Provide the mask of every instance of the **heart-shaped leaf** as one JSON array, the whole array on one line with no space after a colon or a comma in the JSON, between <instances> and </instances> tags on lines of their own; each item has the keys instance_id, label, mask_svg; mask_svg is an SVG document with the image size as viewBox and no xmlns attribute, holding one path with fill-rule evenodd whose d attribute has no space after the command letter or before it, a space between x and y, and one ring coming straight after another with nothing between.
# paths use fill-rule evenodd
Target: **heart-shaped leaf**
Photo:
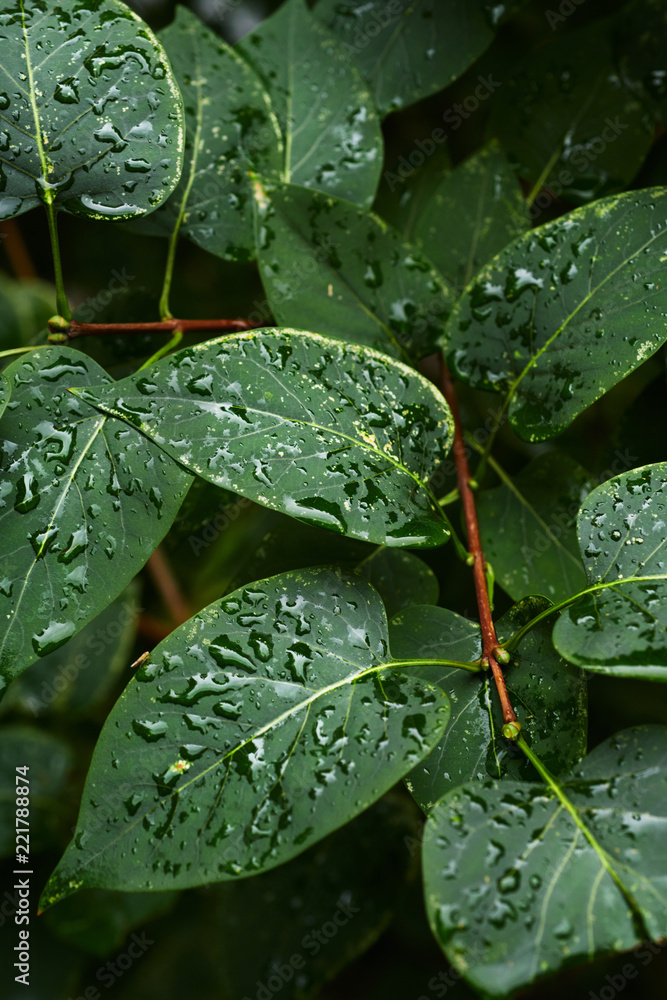
<instances>
[{"instance_id":1,"label":"heart-shaped leaf","mask_svg":"<svg viewBox=\"0 0 667 1000\"><path fill-rule=\"evenodd\" d=\"M667 191L663 187L615 196L582 208L538 228L515 241L480 271L451 313L445 336L446 351L456 375L476 387L508 394L510 422L519 435L528 441L541 441L558 435L588 406L648 358L667 340L667 284L661 276L667 272L667 224L664 219Z\"/></svg>"},{"instance_id":2,"label":"heart-shaped leaf","mask_svg":"<svg viewBox=\"0 0 667 1000\"><path fill-rule=\"evenodd\" d=\"M595 749L571 775L545 785L503 781L468 784L452 791L439 802L428 821L424 834L424 869L426 904L433 930L450 962L482 996L504 998L564 966L627 950L648 938L664 938L667 934L667 879L664 867L655 860L663 857L667 819L667 727L649 726L625 731Z\"/></svg>"},{"instance_id":3,"label":"heart-shaped leaf","mask_svg":"<svg viewBox=\"0 0 667 1000\"><path fill-rule=\"evenodd\" d=\"M142 431L182 465L204 478L272 508L337 532L377 543L402 546L430 546L446 542L450 532L427 483L449 450L453 431L450 409L431 383L411 369L377 352L308 333L285 330L261 330L224 337L181 351L112 386L81 391L82 397L104 412L119 417Z\"/></svg>"},{"instance_id":4,"label":"heart-shaped leaf","mask_svg":"<svg viewBox=\"0 0 667 1000\"><path fill-rule=\"evenodd\" d=\"M340 37L346 55L360 66L371 86L378 106L383 114L411 104L442 89L464 72L490 44L499 25L521 5L521 0L500 4L491 3L486 0L417 0L407 3L402 0L372 0L362 3L352 0L319 0L314 13Z\"/></svg>"},{"instance_id":5,"label":"heart-shaped leaf","mask_svg":"<svg viewBox=\"0 0 667 1000\"><path fill-rule=\"evenodd\" d=\"M5 372L12 384L12 398L0 423L0 523L7 557L0 582L0 672L3 686L34 661L58 648L101 612L138 572L169 529L192 478L145 437L121 422L110 420L66 390L70 386L110 382L104 370L84 354L65 347L43 347L14 362Z\"/></svg>"},{"instance_id":6,"label":"heart-shaped leaf","mask_svg":"<svg viewBox=\"0 0 667 1000\"><path fill-rule=\"evenodd\" d=\"M590 585L587 592L563 612L554 629L554 643L563 656L572 662L595 672L665 681L667 674L667 462L641 468L614 478L593 490L584 503L578 516L578 532L582 558Z\"/></svg>"},{"instance_id":7,"label":"heart-shaped leaf","mask_svg":"<svg viewBox=\"0 0 667 1000\"><path fill-rule=\"evenodd\" d=\"M281 171L283 159L283 141L268 96L259 78L248 64L186 8L179 5L174 21L159 36L170 60L184 99L186 131L184 170L181 179L173 195L158 211L134 223L133 230L158 235L182 234L206 250L228 260L251 260L254 256L251 183L248 172L254 170L270 175Z\"/></svg>"},{"instance_id":8,"label":"heart-shaped leaf","mask_svg":"<svg viewBox=\"0 0 667 1000\"><path fill-rule=\"evenodd\" d=\"M480 268L512 241L529 228L525 201L515 175L497 142L492 142L443 176L431 195L418 204L416 217L412 218L411 225L414 241L423 249L452 287L461 292Z\"/></svg>"},{"instance_id":9,"label":"heart-shaped leaf","mask_svg":"<svg viewBox=\"0 0 667 1000\"><path fill-rule=\"evenodd\" d=\"M307 8L303 0L287 0L278 10L243 39L238 48L265 81L285 140L283 178L289 182L321 190L366 206L372 204L382 167L383 144L380 123L370 91L357 67L351 62L338 41Z\"/></svg>"},{"instance_id":10,"label":"heart-shaped leaf","mask_svg":"<svg viewBox=\"0 0 667 1000\"><path fill-rule=\"evenodd\" d=\"M96 748L84 793L76 835L43 893L45 906L82 887L162 890L236 878L273 867L293 857L365 809L426 755L441 735L450 714L445 694L405 671L389 669L386 616L380 598L367 582L324 569L290 573L256 582L209 606L163 641L133 679L108 717ZM184 851L184 844L197 844L197 851Z\"/></svg>"},{"instance_id":11,"label":"heart-shaped leaf","mask_svg":"<svg viewBox=\"0 0 667 1000\"><path fill-rule=\"evenodd\" d=\"M165 52L146 24L123 2L111 0L72 0L65 5L48 6L38 0L14 0L3 7L0 51L0 219L15 216L45 201L72 213L98 219L125 219L152 211L168 197L179 179L183 157L184 127L182 101Z\"/></svg>"},{"instance_id":12,"label":"heart-shaped leaf","mask_svg":"<svg viewBox=\"0 0 667 1000\"><path fill-rule=\"evenodd\" d=\"M487 674L473 674L453 667L424 665L410 668L413 674L440 686L451 698L451 723L435 749L406 777L406 784L422 809L428 813L442 796L453 787L469 781L500 777L533 780L536 772L520 751L502 736L503 718L492 678ZM557 774L574 766L586 752L587 728L587 688L582 673L560 658L553 648L548 622L526 635L504 671L511 702L523 727L532 732L535 750ZM479 626L446 609L435 607L412 607L396 615L390 623L390 642L393 655L399 658L444 658L474 662L483 654ZM507 639L550 604L542 598L525 598L497 622L499 639Z\"/></svg>"},{"instance_id":13,"label":"heart-shaped leaf","mask_svg":"<svg viewBox=\"0 0 667 1000\"><path fill-rule=\"evenodd\" d=\"M585 587L586 579L576 538L576 517L582 501L595 483L584 469L566 455L556 451L537 456L513 478L493 461L493 467L503 482L499 488L478 493L477 506L484 554L493 566L496 580L513 599L518 600L526 596L540 594L554 603Z\"/></svg>"},{"instance_id":14,"label":"heart-shaped leaf","mask_svg":"<svg viewBox=\"0 0 667 1000\"><path fill-rule=\"evenodd\" d=\"M255 191L257 215L256 228L257 254L262 280L273 313L280 324L298 326L331 336L334 329L343 340L363 343L399 358L423 356L433 352L456 299L455 293L423 253L377 216L352 204L305 188L257 181Z\"/></svg>"}]
</instances>

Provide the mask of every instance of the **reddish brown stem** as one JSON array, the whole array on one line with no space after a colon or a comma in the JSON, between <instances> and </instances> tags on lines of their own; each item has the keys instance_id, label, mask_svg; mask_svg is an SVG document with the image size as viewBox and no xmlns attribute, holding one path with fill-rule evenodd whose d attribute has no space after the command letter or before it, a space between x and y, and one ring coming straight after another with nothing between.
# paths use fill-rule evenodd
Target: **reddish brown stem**
<instances>
[{"instance_id":1,"label":"reddish brown stem","mask_svg":"<svg viewBox=\"0 0 667 1000\"><path fill-rule=\"evenodd\" d=\"M20 231L13 218L0 223L0 239L4 239L4 247L11 267L17 279L33 279L37 277L35 268Z\"/></svg>"},{"instance_id":2,"label":"reddish brown stem","mask_svg":"<svg viewBox=\"0 0 667 1000\"><path fill-rule=\"evenodd\" d=\"M470 473L456 393L447 367L442 360L441 377L443 392L451 410L454 421L454 437L453 450L457 473L458 486L463 508L467 531L469 551L474 560L472 565L483 646L483 662L487 661L492 671L502 708L505 723L518 721L510 702L502 669L496 658L495 652L499 645L492 616L486 578L485 563L476 510L474 494L470 486Z\"/></svg>"},{"instance_id":3,"label":"reddish brown stem","mask_svg":"<svg viewBox=\"0 0 667 1000\"><path fill-rule=\"evenodd\" d=\"M148 559L146 567L156 588L161 596L165 606L168 610L173 621L177 626L182 624L190 618L190 612L187 602L182 594L174 573L160 546L159 546Z\"/></svg>"},{"instance_id":4,"label":"reddish brown stem","mask_svg":"<svg viewBox=\"0 0 667 1000\"><path fill-rule=\"evenodd\" d=\"M167 333L178 329L184 332L193 331L210 331L221 330L235 332L253 329L260 325L243 319L229 319L195 320L171 319L163 321L126 323L80 323L74 320L70 321L68 328L61 328L54 325L51 331L56 334L65 334L68 340L95 335L112 335L142 333L163 332Z\"/></svg>"}]
</instances>

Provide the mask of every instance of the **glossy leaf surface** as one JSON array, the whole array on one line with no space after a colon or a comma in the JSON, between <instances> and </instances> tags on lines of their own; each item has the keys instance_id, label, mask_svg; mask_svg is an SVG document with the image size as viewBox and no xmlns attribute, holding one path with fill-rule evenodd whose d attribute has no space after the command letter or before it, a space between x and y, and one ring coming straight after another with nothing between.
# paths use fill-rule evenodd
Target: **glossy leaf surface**
<instances>
[{"instance_id":1,"label":"glossy leaf surface","mask_svg":"<svg viewBox=\"0 0 667 1000\"><path fill-rule=\"evenodd\" d=\"M406 777L406 784L422 809L428 813L446 791L471 780L483 780L490 777L534 780L536 772L514 745L502 736L503 719L492 677L488 674L474 674L455 667L422 665L410 668L411 673L440 686L451 700L451 723L435 749ZM564 662L553 649L548 622L528 633L504 670L510 700L522 725L532 734L535 751L556 774L575 765L586 752L586 687L581 671ZM442 658L476 662L482 653L479 625L441 607L411 607L396 615L390 623L391 653L398 658ZM512 609L497 622L498 639L507 639L549 603L541 598L527 598Z\"/></svg>"},{"instance_id":2,"label":"glossy leaf surface","mask_svg":"<svg viewBox=\"0 0 667 1000\"><path fill-rule=\"evenodd\" d=\"M667 270L667 225L664 218L667 190L659 188L612 197L577 210L518 239L479 272L450 315L444 347L457 374L471 385L511 395L509 414L511 425L524 440L541 441L558 435L582 411L654 353L667 339L667 286L662 278Z\"/></svg>"},{"instance_id":3,"label":"glossy leaf surface","mask_svg":"<svg viewBox=\"0 0 667 1000\"><path fill-rule=\"evenodd\" d=\"M303 0L288 0L278 10L243 39L238 48L265 80L285 139L284 180L321 190L366 206L372 203L382 167L383 142L379 119L368 87L359 71L346 55L335 37L310 13Z\"/></svg>"},{"instance_id":4,"label":"glossy leaf surface","mask_svg":"<svg viewBox=\"0 0 667 1000\"><path fill-rule=\"evenodd\" d=\"M12 397L0 424L0 529L7 554L0 583L0 670L4 685L31 663L60 647L106 607L141 568L169 528L192 478L142 435L124 423L108 419L69 392L68 387L109 381L105 371L84 355L67 347L43 347L14 362L5 373L12 383Z\"/></svg>"},{"instance_id":5,"label":"glossy leaf surface","mask_svg":"<svg viewBox=\"0 0 667 1000\"><path fill-rule=\"evenodd\" d=\"M209 606L162 642L127 687L108 718L92 759L75 837L44 892L44 903L51 903L81 887L152 889L175 888L250 875L285 862L368 807L429 752L445 728L450 712L445 694L406 672L382 668L389 661L386 617L379 597L367 582L325 570L296 572L256 582ZM184 851L184 844L197 843L197 852Z\"/></svg>"},{"instance_id":6,"label":"glossy leaf surface","mask_svg":"<svg viewBox=\"0 0 667 1000\"><path fill-rule=\"evenodd\" d=\"M164 50L146 24L126 4L112 0L79 0L50 6L38 0L15 0L3 8L0 44L0 219L12 217L35 207L46 198L68 212L98 219L126 219L155 210L175 188L182 167L184 132L182 101Z\"/></svg>"},{"instance_id":7,"label":"glossy leaf surface","mask_svg":"<svg viewBox=\"0 0 667 1000\"><path fill-rule=\"evenodd\" d=\"M250 260L254 255L251 183L247 172L254 169L270 175L281 170L283 159L282 137L263 84L250 66L185 7L177 6L175 20L159 36L169 58L184 100L186 129L185 158L182 177L173 195L157 212L136 224L135 230L158 235L170 235L178 225L179 232L207 251L229 260Z\"/></svg>"},{"instance_id":8,"label":"glossy leaf surface","mask_svg":"<svg viewBox=\"0 0 667 1000\"><path fill-rule=\"evenodd\" d=\"M621 733L596 748L573 773L558 783L576 813L577 823L552 790L541 784L505 782L464 785L445 796L428 820L424 838L425 894L431 925L448 958L474 988L487 997L505 997L563 966L626 950L648 938L663 938L667 932L667 881L664 868L655 862L664 855L667 790L667 727L647 726Z\"/></svg>"},{"instance_id":9,"label":"glossy leaf surface","mask_svg":"<svg viewBox=\"0 0 667 1000\"><path fill-rule=\"evenodd\" d=\"M653 124L639 95L632 92L615 66L608 39L599 23L584 30L565 35L551 44L540 46L523 59L495 95L488 131L499 139L523 176L539 189L545 186L552 194L545 193L536 203L537 213L557 196L577 204L618 191L628 185L640 168L653 141Z\"/></svg>"},{"instance_id":10,"label":"glossy leaf surface","mask_svg":"<svg viewBox=\"0 0 667 1000\"><path fill-rule=\"evenodd\" d=\"M256 182L257 231L257 253L261 276L271 308L279 323L301 327L349 341L363 343L399 358L420 357L433 352L455 300L454 292L419 248L410 244L380 218L350 203L295 186L280 186Z\"/></svg>"},{"instance_id":11,"label":"glossy leaf surface","mask_svg":"<svg viewBox=\"0 0 667 1000\"><path fill-rule=\"evenodd\" d=\"M529 228L524 199L515 175L497 142L491 142L442 178L431 195L420 204L412 224L413 237L451 285L460 292L483 265Z\"/></svg>"},{"instance_id":12,"label":"glossy leaf surface","mask_svg":"<svg viewBox=\"0 0 667 1000\"><path fill-rule=\"evenodd\" d=\"M1 373L0 378L0 417L4 412L11 396L11 384L5 376Z\"/></svg>"},{"instance_id":13,"label":"glossy leaf surface","mask_svg":"<svg viewBox=\"0 0 667 1000\"><path fill-rule=\"evenodd\" d=\"M179 352L113 386L81 391L87 401L137 428L194 473L272 508L338 532L381 544L419 546L440 544L449 538L448 529L426 484L448 451L452 435L451 414L444 400L428 381L411 369L373 351L307 333L284 330L263 330L221 338Z\"/></svg>"},{"instance_id":14,"label":"glossy leaf surface","mask_svg":"<svg viewBox=\"0 0 667 1000\"><path fill-rule=\"evenodd\" d=\"M576 517L582 502L594 484L594 480L575 462L563 453L552 452L536 457L513 478L503 472L501 487L477 494L477 505L484 555L492 564L496 580L513 599L518 600L529 595L543 595L553 602L564 599L586 586L586 579L576 535Z\"/></svg>"},{"instance_id":15,"label":"glossy leaf surface","mask_svg":"<svg viewBox=\"0 0 667 1000\"><path fill-rule=\"evenodd\" d=\"M616 477L596 488L585 500L578 517L579 544L591 591L564 611L554 628L554 641L563 656L587 669L610 674L667 681L667 463L657 463Z\"/></svg>"},{"instance_id":16,"label":"glossy leaf surface","mask_svg":"<svg viewBox=\"0 0 667 1000\"><path fill-rule=\"evenodd\" d=\"M481 0L457 0L445 3L440 0L416 0L406 3L401 0L375 0L361 4L352 0L319 0L314 11L340 38L348 58L360 65L372 88L376 103L383 114L411 104L443 88L459 76L489 45L497 28L508 12L520 6L518 2L497 4Z\"/></svg>"}]
</instances>

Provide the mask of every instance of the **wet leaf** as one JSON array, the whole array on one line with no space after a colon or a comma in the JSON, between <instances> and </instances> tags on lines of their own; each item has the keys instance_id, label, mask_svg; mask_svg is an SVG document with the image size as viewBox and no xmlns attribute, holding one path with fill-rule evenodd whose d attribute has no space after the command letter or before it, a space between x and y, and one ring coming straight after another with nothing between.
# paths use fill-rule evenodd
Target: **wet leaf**
<instances>
[{"instance_id":1,"label":"wet leaf","mask_svg":"<svg viewBox=\"0 0 667 1000\"><path fill-rule=\"evenodd\" d=\"M382 168L383 144L379 118L369 89L357 67L351 62L335 37L310 13L303 0L287 0L277 11L246 36L237 47L265 81L285 140L284 179L289 182L321 190L366 206L372 204Z\"/></svg>"},{"instance_id":2,"label":"wet leaf","mask_svg":"<svg viewBox=\"0 0 667 1000\"><path fill-rule=\"evenodd\" d=\"M399 546L432 546L445 542L450 534L427 483L450 448L452 433L451 415L446 403L431 383L411 369L376 352L309 333L286 330L259 330L225 337L181 351L112 386L80 391L86 401L136 427L184 466L204 478L262 504L333 531L380 544Z\"/></svg>"},{"instance_id":3,"label":"wet leaf","mask_svg":"<svg viewBox=\"0 0 667 1000\"><path fill-rule=\"evenodd\" d=\"M410 668L410 673L440 686L451 700L451 722L436 748L404 780L420 806L427 814L446 791L471 780L493 778L534 780L537 774L516 746L502 736L503 719L492 677L486 673L481 676L456 668L423 665ZM556 774L575 766L587 750L587 692L582 672L565 662L553 649L550 624L545 623L527 634L504 669L510 700L524 729L530 731L535 751ZM473 662L479 660L482 650L478 625L444 608L411 607L395 616L390 623L390 646L395 658L443 658ZM498 639L506 640L550 603L542 598L526 598L497 621Z\"/></svg>"},{"instance_id":4,"label":"wet leaf","mask_svg":"<svg viewBox=\"0 0 667 1000\"><path fill-rule=\"evenodd\" d=\"M4 413L11 396L11 384L3 374L0 374L0 417Z\"/></svg>"},{"instance_id":5,"label":"wet leaf","mask_svg":"<svg viewBox=\"0 0 667 1000\"><path fill-rule=\"evenodd\" d=\"M665 188L656 188L605 199L542 226L515 241L480 271L451 313L445 336L446 352L457 375L474 386L510 395L509 420L521 438L539 442L558 435L588 406L648 358L667 340L667 285L661 276L667 272L667 225L664 220Z\"/></svg>"},{"instance_id":6,"label":"wet leaf","mask_svg":"<svg viewBox=\"0 0 667 1000\"><path fill-rule=\"evenodd\" d=\"M667 933L667 885L664 869L655 863L663 852L667 794L667 726L648 726L624 731L596 748L573 773L557 782L572 807L576 822L551 788L540 784L489 781L456 788L442 799L427 822L424 838L425 895L432 928L450 962L482 996L504 998L565 966L628 950L648 938L664 938Z\"/></svg>"},{"instance_id":7,"label":"wet leaf","mask_svg":"<svg viewBox=\"0 0 667 1000\"><path fill-rule=\"evenodd\" d=\"M524 199L515 175L497 142L492 142L442 178L431 196L422 202L412 223L414 238L451 285L460 292L483 265L529 228Z\"/></svg>"},{"instance_id":8,"label":"wet leaf","mask_svg":"<svg viewBox=\"0 0 667 1000\"><path fill-rule=\"evenodd\" d=\"M440 0L416 0L407 4L401 0L374 0L361 4L352 0L319 0L314 13L336 33L348 58L360 66L372 88L376 103L383 114L409 105L442 89L464 72L490 44L500 23L521 6L520 2L498 4L481 0L455 0L445 3Z\"/></svg>"},{"instance_id":9,"label":"wet leaf","mask_svg":"<svg viewBox=\"0 0 667 1000\"><path fill-rule=\"evenodd\" d=\"M591 591L564 611L554 628L554 643L564 657L588 670L620 676L628 676L667 681L667 463L657 463L620 475L599 486L586 498L578 517L579 544Z\"/></svg>"},{"instance_id":10,"label":"wet leaf","mask_svg":"<svg viewBox=\"0 0 667 1000\"><path fill-rule=\"evenodd\" d=\"M564 35L550 45L542 45L525 57L505 81L495 97L487 133L499 138L504 148L525 178L536 187L546 186L553 194L545 197L547 205L557 196L578 204L623 189L632 180L642 164L653 141L653 125L641 99L629 89L615 67L608 38L602 32L598 22L581 31ZM538 214L542 204L539 198L536 203Z\"/></svg>"},{"instance_id":11,"label":"wet leaf","mask_svg":"<svg viewBox=\"0 0 667 1000\"><path fill-rule=\"evenodd\" d=\"M123 3L113 0L97 0L92 9L89 0L71 0L67 5L47 7L38 0L14 0L3 7L0 60L0 219L16 216L48 200L65 211L95 219L125 219L155 210L169 195L178 181L182 165L184 132L182 102L164 50L146 24Z\"/></svg>"},{"instance_id":12,"label":"wet leaf","mask_svg":"<svg viewBox=\"0 0 667 1000\"><path fill-rule=\"evenodd\" d=\"M399 358L423 356L433 352L457 296L420 249L409 243L377 216L353 204L303 188L256 181L256 240L260 272L271 310L280 324L303 327L323 334L368 345Z\"/></svg>"},{"instance_id":13,"label":"wet leaf","mask_svg":"<svg viewBox=\"0 0 667 1000\"><path fill-rule=\"evenodd\" d=\"M445 694L404 671L383 668L389 661L386 618L380 598L368 583L324 569L286 574L246 586L205 609L159 644L111 711L97 745L86 784L76 835L43 893L46 906L82 887L156 891L248 876L287 861L368 807L431 750L447 723L449 711Z\"/></svg>"},{"instance_id":14,"label":"wet leaf","mask_svg":"<svg viewBox=\"0 0 667 1000\"><path fill-rule=\"evenodd\" d=\"M63 646L35 662L10 683L0 704L0 713L18 712L35 717L54 714L72 717L88 714L109 696L123 671L127 669L134 658L132 652L140 609L138 603L138 587L132 583L95 618Z\"/></svg>"},{"instance_id":15,"label":"wet leaf","mask_svg":"<svg viewBox=\"0 0 667 1000\"><path fill-rule=\"evenodd\" d=\"M175 20L159 36L170 60L184 100L186 132L184 169L180 182L170 199L157 212L135 223L133 231L170 236L175 228L202 248L227 260L251 260L254 256L251 183L247 172L254 170L270 175L281 170L284 155L281 133L263 84L250 66L185 7L177 6Z\"/></svg>"},{"instance_id":16,"label":"wet leaf","mask_svg":"<svg viewBox=\"0 0 667 1000\"><path fill-rule=\"evenodd\" d=\"M34 726L16 724L0 727L0 856L4 858L21 854L29 854L51 848L62 839L67 815L63 802L74 761L73 749L60 737L43 731ZM18 789L29 787L29 806L17 803ZM16 767L28 767L28 786L23 781L23 772L17 774ZM16 812L17 808L29 808L26 826L18 822L27 818ZM18 832L28 836L27 842L17 838ZM18 862L12 867L20 867Z\"/></svg>"},{"instance_id":17,"label":"wet leaf","mask_svg":"<svg viewBox=\"0 0 667 1000\"><path fill-rule=\"evenodd\" d=\"M0 669L3 685L35 661L63 645L106 607L139 571L170 526L192 478L146 438L122 422L110 420L66 390L71 386L110 382L104 370L80 352L64 347L43 347L14 362L5 373L12 383L12 397L0 424L0 524L7 558L0 572L0 617L4 624L0 636Z\"/></svg>"},{"instance_id":18,"label":"wet leaf","mask_svg":"<svg viewBox=\"0 0 667 1000\"><path fill-rule=\"evenodd\" d=\"M428 565L412 553L402 550L381 547L360 562L356 570L374 586L381 596L388 616L392 616L404 608L416 605L435 605L438 601L439 589L437 577Z\"/></svg>"},{"instance_id":19,"label":"wet leaf","mask_svg":"<svg viewBox=\"0 0 667 1000\"><path fill-rule=\"evenodd\" d=\"M477 509L485 557L491 562L497 582L515 601L532 594L543 595L554 603L565 598L587 585L576 535L576 517L582 501L594 485L594 481L583 468L563 453L554 451L536 457L513 479L494 464L496 471L502 474L502 485L496 489L480 492L477 497Z\"/></svg>"}]
</instances>

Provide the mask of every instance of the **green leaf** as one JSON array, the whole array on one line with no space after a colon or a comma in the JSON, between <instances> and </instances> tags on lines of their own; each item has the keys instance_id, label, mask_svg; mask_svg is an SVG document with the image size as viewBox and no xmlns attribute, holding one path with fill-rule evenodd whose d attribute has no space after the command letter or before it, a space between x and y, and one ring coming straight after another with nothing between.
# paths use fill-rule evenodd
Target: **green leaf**
<instances>
[{"instance_id":1,"label":"green leaf","mask_svg":"<svg viewBox=\"0 0 667 1000\"><path fill-rule=\"evenodd\" d=\"M0 582L0 671L4 684L36 660L63 645L106 607L140 570L171 524L192 479L158 448L124 423L109 420L67 391L68 387L110 382L104 370L80 352L64 347L43 347L17 360L5 371L12 384L12 398L0 424L0 520L6 560Z\"/></svg>"},{"instance_id":2,"label":"green leaf","mask_svg":"<svg viewBox=\"0 0 667 1000\"><path fill-rule=\"evenodd\" d=\"M648 938L663 938L667 933L667 879L656 859L662 857L667 819L667 727L648 726L622 732L595 749L572 775L549 786L505 781L477 783L457 788L443 798L427 822L424 837L425 896L432 928L450 962L482 996L504 998L567 965L627 950ZM557 795L556 789L568 800L572 813Z\"/></svg>"},{"instance_id":3,"label":"green leaf","mask_svg":"<svg viewBox=\"0 0 667 1000\"><path fill-rule=\"evenodd\" d=\"M461 292L478 270L509 243L529 228L525 201L515 175L497 142L492 142L452 171L444 175L431 196L422 203L413 222L413 237L453 287Z\"/></svg>"},{"instance_id":4,"label":"green leaf","mask_svg":"<svg viewBox=\"0 0 667 1000\"><path fill-rule=\"evenodd\" d=\"M429 566L413 554L403 550L381 547L359 564L357 571L374 586L382 598L388 617L392 616L405 608L415 605L436 605L438 601L439 587L436 575Z\"/></svg>"},{"instance_id":5,"label":"green leaf","mask_svg":"<svg viewBox=\"0 0 667 1000\"><path fill-rule=\"evenodd\" d=\"M562 614L554 629L554 643L564 657L588 670L614 675L667 681L667 463L657 463L618 476L596 488L586 499L578 516L578 537L590 590Z\"/></svg>"},{"instance_id":6,"label":"green leaf","mask_svg":"<svg viewBox=\"0 0 667 1000\"><path fill-rule=\"evenodd\" d=\"M159 644L111 711L98 742L84 792L76 835L43 893L46 906L82 887L138 890L176 888L246 876L285 862L359 813L384 793L432 748L445 727L450 713L443 693L406 673L388 669L387 623L380 598L368 583L326 570L294 572L254 583L209 606ZM186 843L197 843L197 851L183 851Z\"/></svg>"},{"instance_id":7,"label":"green leaf","mask_svg":"<svg viewBox=\"0 0 667 1000\"><path fill-rule=\"evenodd\" d=\"M508 394L510 423L524 440L541 441L558 435L582 411L654 353L667 340L667 285L661 276L667 271L667 225L663 220L667 190L658 188L613 197L579 209L516 240L480 271L451 313L445 336L446 351L456 374L475 387Z\"/></svg>"},{"instance_id":8,"label":"green leaf","mask_svg":"<svg viewBox=\"0 0 667 1000\"><path fill-rule=\"evenodd\" d=\"M7 406L11 396L11 384L4 374L0 374L0 417L3 414Z\"/></svg>"},{"instance_id":9,"label":"green leaf","mask_svg":"<svg viewBox=\"0 0 667 1000\"><path fill-rule=\"evenodd\" d=\"M513 744L502 736L503 718L492 679L488 673L479 676L453 667L424 665L410 668L410 673L440 686L451 700L451 724L434 750L406 777L406 784L422 809L428 813L445 792L468 781L495 778L535 779L535 771ZM524 729L528 728L533 735L534 749L557 774L574 766L586 752L587 727L586 688L582 672L562 660L554 650L548 622L527 634L504 669L510 700ZM394 617L390 624L390 643L393 656L403 659L442 658L474 662L482 655L479 625L442 608L411 607ZM497 622L498 638L507 639L550 604L542 598L525 598Z\"/></svg>"},{"instance_id":10,"label":"green leaf","mask_svg":"<svg viewBox=\"0 0 667 1000\"><path fill-rule=\"evenodd\" d=\"M523 59L495 95L487 133L497 137L522 174L533 185L535 194L545 185L552 193L547 204L556 196L579 203L617 191L627 186L641 166L653 141L653 126L642 101L629 90L615 68L609 41L601 32L600 25L596 23L581 32L564 35L551 44L540 46Z\"/></svg>"},{"instance_id":11,"label":"green leaf","mask_svg":"<svg viewBox=\"0 0 667 1000\"><path fill-rule=\"evenodd\" d=\"M63 801L74 762L74 756L70 747L62 738L29 725L8 725L0 728L0 857L17 856L17 833L29 834L29 845L28 854L51 848L62 838L65 814ZM16 809L26 807L17 805L17 788L27 787L23 780L23 772L17 774L16 767L28 767L29 807L29 827L18 824Z\"/></svg>"},{"instance_id":12,"label":"green leaf","mask_svg":"<svg viewBox=\"0 0 667 1000\"><path fill-rule=\"evenodd\" d=\"M420 357L433 352L457 297L432 264L416 246L409 244L380 218L352 204L301 187L256 182L256 226L257 254L262 280L273 313L280 324L306 328L331 336L333 328L340 339L362 343L397 357Z\"/></svg>"},{"instance_id":13,"label":"green leaf","mask_svg":"<svg viewBox=\"0 0 667 1000\"><path fill-rule=\"evenodd\" d=\"M450 532L427 483L450 448L453 431L450 409L432 384L413 370L374 351L311 334L288 330L262 330L224 337L179 352L110 387L79 391L87 402L132 424L193 473L265 505L337 532L376 543L400 546L432 546L446 542Z\"/></svg>"},{"instance_id":14,"label":"green leaf","mask_svg":"<svg viewBox=\"0 0 667 1000\"><path fill-rule=\"evenodd\" d=\"M65 6L46 7L40 0L14 0L3 8L3 27L0 42L0 123L3 130L0 151L0 219L16 216L46 201L70 213L97 219L125 219L155 210L170 194L178 181L183 159L184 123L181 97L163 48L145 23L123 3L113 0L96 0L92 10L90 0L72 0Z\"/></svg>"},{"instance_id":15,"label":"green leaf","mask_svg":"<svg viewBox=\"0 0 667 1000\"><path fill-rule=\"evenodd\" d=\"M53 315L56 296L54 287L47 282L37 279L23 278L19 281L0 274L0 351L28 345L34 342L35 335L46 327L48 319ZM2 358L0 353L0 366L4 366L12 358Z\"/></svg>"},{"instance_id":16,"label":"green leaf","mask_svg":"<svg viewBox=\"0 0 667 1000\"><path fill-rule=\"evenodd\" d=\"M371 0L362 4L354 0L319 0L314 13L340 37L347 56L360 66L372 88L376 102L383 115L409 105L442 89L464 72L490 44L499 25L520 3L495 4L484 0L456 0L446 3L435 0Z\"/></svg>"},{"instance_id":17,"label":"green leaf","mask_svg":"<svg viewBox=\"0 0 667 1000\"><path fill-rule=\"evenodd\" d=\"M284 180L321 190L366 206L372 204L382 168L383 144L380 123L371 94L357 67L351 63L337 40L309 11L302 0L289 0L243 39L238 48L265 80L285 141Z\"/></svg>"},{"instance_id":18,"label":"green leaf","mask_svg":"<svg viewBox=\"0 0 667 1000\"><path fill-rule=\"evenodd\" d=\"M251 67L185 7L178 6L174 20L159 36L170 60L184 99L186 132L184 170L173 196L156 213L135 223L133 231L170 236L175 229L204 249L227 260L251 260L254 256L251 183L247 172L256 170L269 175L280 172L283 160L282 137L267 94L260 80Z\"/></svg>"},{"instance_id":19,"label":"green leaf","mask_svg":"<svg viewBox=\"0 0 667 1000\"><path fill-rule=\"evenodd\" d=\"M494 462L493 467L502 479L502 485L496 489L480 492L477 497L477 509L483 548L486 557L492 564L496 580L515 601L529 595L540 594L556 602L585 587L586 579L576 535L576 516L583 500L595 483L584 469L565 454L554 451L536 457L513 478L508 475Z\"/></svg>"},{"instance_id":20,"label":"green leaf","mask_svg":"<svg viewBox=\"0 0 667 1000\"><path fill-rule=\"evenodd\" d=\"M138 586L131 584L95 618L63 646L34 663L10 683L0 704L0 713L13 711L31 715L35 717L52 714L74 716L88 714L109 696L122 671L128 668L133 658L132 652L140 609L138 605Z\"/></svg>"}]
</instances>

